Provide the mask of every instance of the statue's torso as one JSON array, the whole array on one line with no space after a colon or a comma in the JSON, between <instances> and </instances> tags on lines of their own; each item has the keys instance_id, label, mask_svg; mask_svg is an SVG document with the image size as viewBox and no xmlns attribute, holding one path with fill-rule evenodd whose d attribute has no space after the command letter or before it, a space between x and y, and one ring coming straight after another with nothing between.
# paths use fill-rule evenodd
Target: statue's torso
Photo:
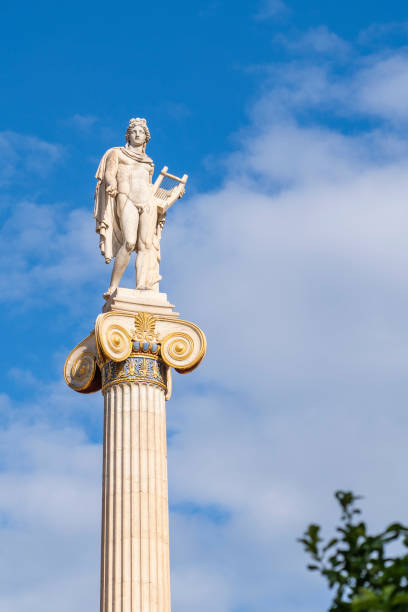
<instances>
[{"instance_id":1,"label":"statue's torso","mask_svg":"<svg viewBox=\"0 0 408 612\"><path fill-rule=\"evenodd\" d=\"M152 192L152 186L150 180L151 164L134 160L119 149L118 153L117 186L118 192L125 195L136 204L139 203L146 203L151 200Z\"/></svg>"}]
</instances>

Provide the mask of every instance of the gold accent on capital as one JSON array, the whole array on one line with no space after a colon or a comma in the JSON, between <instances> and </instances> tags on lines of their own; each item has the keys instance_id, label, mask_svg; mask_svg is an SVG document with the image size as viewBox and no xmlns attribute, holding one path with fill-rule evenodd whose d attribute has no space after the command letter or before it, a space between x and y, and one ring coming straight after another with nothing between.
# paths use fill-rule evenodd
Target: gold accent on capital
<instances>
[{"instance_id":1,"label":"gold accent on capital","mask_svg":"<svg viewBox=\"0 0 408 612\"><path fill-rule=\"evenodd\" d=\"M65 362L64 369L64 378L67 385L77 392L86 393L94 392L100 389L100 373L97 367L97 355L94 331L70 352Z\"/></svg>"},{"instance_id":2,"label":"gold accent on capital","mask_svg":"<svg viewBox=\"0 0 408 612\"><path fill-rule=\"evenodd\" d=\"M179 342L177 342L174 346L174 352L177 354L182 354L184 351L184 347L183 343Z\"/></svg>"},{"instance_id":3,"label":"gold accent on capital","mask_svg":"<svg viewBox=\"0 0 408 612\"><path fill-rule=\"evenodd\" d=\"M145 357L143 357L143 365L140 369L139 371L141 376L144 377L148 374L148 369L147 362Z\"/></svg>"},{"instance_id":4,"label":"gold accent on capital","mask_svg":"<svg viewBox=\"0 0 408 612\"><path fill-rule=\"evenodd\" d=\"M170 334L163 339L162 354L176 361L183 361L189 358L193 351L194 345L192 338L188 334L181 332L175 332Z\"/></svg>"},{"instance_id":5,"label":"gold accent on capital","mask_svg":"<svg viewBox=\"0 0 408 612\"><path fill-rule=\"evenodd\" d=\"M131 339L128 333L124 328L114 322L107 329L104 336L101 337L102 349L106 357L116 362L121 362L128 358L132 349Z\"/></svg>"},{"instance_id":6,"label":"gold accent on capital","mask_svg":"<svg viewBox=\"0 0 408 612\"><path fill-rule=\"evenodd\" d=\"M189 334L180 331L174 332L169 334L161 340L161 355L163 360L168 366L173 367L180 373L185 373L192 370L200 363L204 356L206 348L206 344L205 337L201 330L195 326L194 330L199 337L199 343L195 342Z\"/></svg>"},{"instance_id":7,"label":"gold accent on capital","mask_svg":"<svg viewBox=\"0 0 408 612\"><path fill-rule=\"evenodd\" d=\"M158 386L166 391L167 387L166 367L158 355L148 355L141 353L132 353L131 356L124 361L119 363L112 360L106 362L102 368L102 392L113 385L124 383L132 383L152 385Z\"/></svg>"},{"instance_id":8,"label":"gold accent on capital","mask_svg":"<svg viewBox=\"0 0 408 612\"><path fill-rule=\"evenodd\" d=\"M97 346L102 358L98 366L102 367L106 360L120 361L125 359L135 351L141 351L147 355L152 353L151 347L146 348L141 345L146 342L150 345L159 344L159 352L166 364L172 367L179 373L187 373L197 367L204 357L206 350L206 339L201 329L196 325L188 321L142 311L135 313L123 311L111 311L98 316L95 329ZM123 329L121 339L125 338L127 333L127 343L123 342L127 350L119 357L118 347L122 345L117 337L115 345L109 349L107 338L112 327ZM141 346L134 346L136 341Z\"/></svg>"},{"instance_id":9,"label":"gold accent on capital","mask_svg":"<svg viewBox=\"0 0 408 612\"><path fill-rule=\"evenodd\" d=\"M155 378L159 378L160 376L160 372L158 364L158 361L154 361L153 364L153 375Z\"/></svg>"},{"instance_id":10,"label":"gold accent on capital","mask_svg":"<svg viewBox=\"0 0 408 612\"><path fill-rule=\"evenodd\" d=\"M157 341L158 334L156 332L156 326L157 318L153 315L146 312L139 312L135 317L133 339L139 341L146 341L151 342L155 340Z\"/></svg>"},{"instance_id":11,"label":"gold accent on capital","mask_svg":"<svg viewBox=\"0 0 408 612\"><path fill-rule=\"evenodd\" d=\"M153 377L159 377L161 376L159 367L159 363L163 361L160 355L156 354L146 353L138 351L132 351L130 357L132 358L137 357L142 359L142 365L140 369L142 370L144 374L148 372L147 361L149 361L153 363L152 369L153 373ZM133 364L129 364L129 370L134 368Z\"/></svg>"},{"instance_id":12,"label":"gold accent on capital","mask_svg":"<svg viewBox=\"0 0 408 612\"><path fill-rule=\"evenodd\" d=\"M95 358L90 352L85 352L77 358L72 366L71 371L71 376L75 381L84 383L86 381L91 377L92 378L96 367Z\"/></svg>"}]
</instances>

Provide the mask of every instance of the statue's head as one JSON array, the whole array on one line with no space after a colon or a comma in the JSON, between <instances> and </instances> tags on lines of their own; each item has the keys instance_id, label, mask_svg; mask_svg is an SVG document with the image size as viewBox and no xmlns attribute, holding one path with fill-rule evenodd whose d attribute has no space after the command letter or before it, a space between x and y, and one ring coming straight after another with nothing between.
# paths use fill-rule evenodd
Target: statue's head
<instances>
[{"instance_id":1,"label":"statue's head","mask_svg":"<svg viewBox=\"0 0 408 612\"><path fill-rule=\"evenodd\" d=\"M143 150L144 152L147 143L150 139L150 133L147 124L146 119L142 118L131 118L126 133L126 142L132 146L138 146L143 145Z\"/></svg>"}]
</instances>

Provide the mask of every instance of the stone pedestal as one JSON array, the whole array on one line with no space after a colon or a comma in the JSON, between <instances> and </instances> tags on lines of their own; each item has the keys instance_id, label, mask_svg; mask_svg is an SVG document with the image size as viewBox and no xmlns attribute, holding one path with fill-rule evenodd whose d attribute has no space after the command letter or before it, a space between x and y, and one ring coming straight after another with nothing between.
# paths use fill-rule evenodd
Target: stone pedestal
<instances>
[{"instance_id":1,"label":"stone pedestal","mask_svg":"<svg viewBox=\"0 0 408 612\"><path fill-rule=\"evenodd\" d=\"M156 294L155 304L142 304L140 292L124 289L128 307L122 311L113 300L96 320L95 329L69 355L65 365L65 380L70 387L79 392L86 393L102 390L105 406L103 462L102 528L101 547L101 612L170 612L170 584L166 429L166 401L171 395L171 367L180 372L189 372L200 363L205 353L206 343L202 331L194 324L178 319L177 312L164 313L161 307L168 303L161 294ZM130 305L133 292L135 300L133 313Z\"/></svg>"},{"instance_id":2,"label":"stone pedestal","mask_svg":"<svg viewBox=\"0 0 408 612\"><path fill-rule=\"evenodd\" d=\"M151 290L135 290L123 288L119 288L107 299L102 312L116 311L123 312L129 312L134 313L138 311L149 312L157 315L160 314L174 318L178 318L178 313L173 311L174 305L168 302L166 293L161 293Z\"/></svg>"}]
</instances>

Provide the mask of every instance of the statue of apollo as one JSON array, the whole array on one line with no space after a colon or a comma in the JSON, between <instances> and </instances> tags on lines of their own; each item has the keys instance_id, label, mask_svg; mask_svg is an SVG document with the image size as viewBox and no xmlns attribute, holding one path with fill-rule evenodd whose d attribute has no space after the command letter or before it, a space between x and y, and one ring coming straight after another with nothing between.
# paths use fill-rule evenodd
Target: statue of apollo
<instances>
[{"instance_id":1,"label":"statue of apollo","mask_svg":"<svg viewBox=\"0 0 408 612\"><path fill-rule=\"evenodd\" d=\"M147 142L150 140L150 133L145 119L141 118L130 119L126 134L126 145L122 147L114 147L107 150L101 160L96 174L97 184L95 194L94 218L96 219L96 230L100 237L99 246L107 264L115 257L110 285L104 296L107 300L116 290L127 266L132 252L136 250L136 288L158 290L158 284L161 279L159 272L161 234L167 210L176 200L184 195L187 175L180 179L167 173L167 167L163 168L156 182L152 182L154 167L153 161L145 152ZM171 181L174 186L170 189L165 189L161 184L164 178Z\"/></svg>"}]
</instances>

